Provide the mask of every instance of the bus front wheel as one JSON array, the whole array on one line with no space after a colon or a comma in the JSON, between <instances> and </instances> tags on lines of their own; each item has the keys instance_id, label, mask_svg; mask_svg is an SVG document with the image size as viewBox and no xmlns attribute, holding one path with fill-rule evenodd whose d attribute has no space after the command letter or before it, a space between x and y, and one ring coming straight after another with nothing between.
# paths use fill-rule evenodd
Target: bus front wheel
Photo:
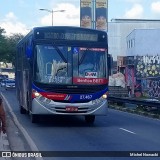
<instances>
[{"instance_id":1,"label":"bus front wheel","mask_svg":"<svg viewBox=\"0 0 160 160\"><path fill-rule=\"evenodd\" d=\"M34 114L29 115L31 116L31 122L33 123L37 123L39 120L39 116Z\"/></svg>"},{"instance_id":2,"label":"bus front wheel","mask_svg":"<svg viewBox=\"0 0 160 160\"><path fill-rule=\"evenodd\" d=\"M22 114L26 114L26 110L21 106L20 107L20 113Z\"/></svg>"},{"instance_id":3,"label":"bus front wheel","mask_svg":"<svg viewBox=\"0 0 160 160\"><path fill-rule=\"evenodd\" d=\"M86 115L85 117L85 121L88 123L93 124L95 120L95 115Z\"/></svg>"}]
</instances>

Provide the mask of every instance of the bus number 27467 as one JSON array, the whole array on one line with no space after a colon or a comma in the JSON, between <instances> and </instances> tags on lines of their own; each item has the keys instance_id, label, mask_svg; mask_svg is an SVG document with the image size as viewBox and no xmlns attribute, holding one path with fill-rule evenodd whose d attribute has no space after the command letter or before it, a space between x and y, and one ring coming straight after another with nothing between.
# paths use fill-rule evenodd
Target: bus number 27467
<instances>
[{"instance_id":1,"label":"bus number 27467","mask_svg":"<svg viewBox=\"0 0 160 160\"><path fill-rule=\"evenodd\" d=\"M92 98L92 95L80 95L80 99L83 100L88 99L88 100Z\"/></svg>"}]
</instances>

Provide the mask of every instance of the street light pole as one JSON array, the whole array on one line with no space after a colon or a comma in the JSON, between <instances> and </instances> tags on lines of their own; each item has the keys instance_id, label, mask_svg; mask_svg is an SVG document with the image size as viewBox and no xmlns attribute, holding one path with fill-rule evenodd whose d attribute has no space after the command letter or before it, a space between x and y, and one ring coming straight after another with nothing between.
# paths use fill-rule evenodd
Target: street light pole
<instances>
[{"instance_id":1,"label":"street light pole","mask_svg":"<svg viewBox=\"0 0 160 160\"><path fill-rule=\"evenodd\" d=\"M44 9L40 9L38 10L50 12L52 15L52 27L53 25L53 13L56 12L64 12L66 10L57 10L53 11L55 10Z\"/></svg>"},{"instance_id":2,"label":"street light pole","mask_svg":"<svg viewBox=\"0 0 160 160\"><path fill-rule=\"evenodd\" d=\"M53 10L51 10L52 12L52 27L53 25Z\"/></svg>"}]
</instances>

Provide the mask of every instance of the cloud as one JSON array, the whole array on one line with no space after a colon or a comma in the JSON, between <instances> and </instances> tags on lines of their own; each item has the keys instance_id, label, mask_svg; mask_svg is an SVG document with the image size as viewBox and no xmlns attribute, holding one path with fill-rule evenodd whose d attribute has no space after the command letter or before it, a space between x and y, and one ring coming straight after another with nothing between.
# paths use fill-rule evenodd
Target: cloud
<instances>
[{"instance_id":1,"label":"cloud","mask_svg":"<svg viewBox=\"0 0 160 160\"><path fill-rule=\"evenodd\" d=\"M60 10L64 10L65 8L65 12L54 12L53 15L53 25L56 26L80 26L80 10L79 6L74 5L69 3L60 3L54 7L53 11ZM0 24L1 28L5 29L6 33L6 35L10 35L16 33L20 33L26 35L29 31L30 29L28 28L33 28L34 26L34 25L29 27L25 24L19 21L19 20L16 15L12 12L10 12L4 17L5 18L0 20ZM39 15L40 13L42 18L39 20L39 24L37 23L36 22L36 26L45 26L52 25L52 14L46 11L42 11L40 12L42 13L38 12ZM44 14L45 16L42 17Z\"/></svg>"},{"instance_id":2,"label":"cloud","mask_svg":"<svg viewBox=\"0 0 160 160\"><path fill-rule=\"evenodd\" d=\"M160 13L160 1L156 1L158 2L154 2L151 4L151 8L152 12L156 13Z\"/></svg>"},{"instance_id":3,"label":"cloud","mask_svg":"<svg viewBox=\"0 0 160 160\"><path fill-rule=\"evenodd\" d=\"M65 26L65 25L67 26L71 25L69 26L79 26L80 24L79 20L80 18L80 8L75 6L75 5L67 3L63 3L59 4L55 7L54 7L53 11L62 10L66 10L63 12L54 12L53 15L53 25L56 26L60 25ZM48 12L47 15L45 12L46 16L42 17L41 20L41 25L51 25L52 23L52 14Z\"/></svg>"},{"instance_id":4,"label":"cloud","mask_svg":"<svg viewBox=\"0 0 160 160\"><path fill-rule=\"evenodd\" d=\"M126 11L125 16L124 14L124 18L132 18L130 19L135 18L142 18L143 16L143 9L142 5L138 4L134 4L134 5L130 10Z\"/></svg>"},{"instance_id":5,"label":"cloud","mask_svg":"<svg viewBox=\"0 0 160 160\"><path fill-rule=\"evenodd\" d=\"M5 17L6 22L7 21L11 20L12 21L16 21L17 19L17 17L15 16L13 12L9 12Z\"/></svg>"},{"instance_id":6,"label":"cloud","mask_svg":"<svg viewBox=\"0 0 160 160\"><path fill-rule=\"evenodd\" d=\"M17 33L25 34L29 31L25 28L27 28L26 25L25 25L20 22L18 22L18 18L15 16L13 12L9 12L1 22L0 24L1 28L5 29L6 33L6 35L9 35Z\"/></svg>"}]
</instances>

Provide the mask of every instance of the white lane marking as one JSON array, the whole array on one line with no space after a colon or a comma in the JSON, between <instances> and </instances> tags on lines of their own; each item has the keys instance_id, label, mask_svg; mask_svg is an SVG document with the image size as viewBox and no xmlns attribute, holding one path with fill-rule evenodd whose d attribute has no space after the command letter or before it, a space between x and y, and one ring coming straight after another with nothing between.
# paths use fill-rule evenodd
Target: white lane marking
<instances>
[{"instance_id":1,"label":"white lane marking","mask_svg":"<svg viewBox=\"0 0 160 160\"><path fill-rule=\"evenodd\" d=\"M3 94L1 92L1 95L5 101L6 105L8 106L9 110L13 117L13 119L15 123L22 132L24 136L28 142L29 145L32 151L35 152L33 151L39 152L39 151L36 145L32 139L24 128L19 122L11 107L9 103ZM43 160L43 158L41 157L35 157L36 160Z\"/></svg>"},{"instance_id":2,"label":"white lane marking","mask_svg":"<svg viewBox=\"0 0 160 160\"><path fill-rule=\"evenodd\" d=\"M136 134L136 133L123 128L118 128L124 131L128 132L132 134Z\"/></svg>"}]
</instances>

